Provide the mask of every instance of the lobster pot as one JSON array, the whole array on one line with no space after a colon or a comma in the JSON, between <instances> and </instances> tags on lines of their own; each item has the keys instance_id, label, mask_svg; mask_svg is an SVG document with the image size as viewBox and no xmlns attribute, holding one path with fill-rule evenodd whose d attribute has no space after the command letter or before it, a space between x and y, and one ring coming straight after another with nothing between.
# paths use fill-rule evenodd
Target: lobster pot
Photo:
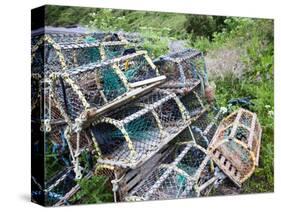
<instances>
[{"instance_id":1,"label":"lobster pot","mask_svg":"<svg viewBox=\"0 0 281 212\"><path fill-rule=\"evenodd\" d=\"M256 114L244 109L240 109L229 115L229 116L222 120L212 141L209 150L211 156L214 161L229 178L235 183L239 186L247 179L251 176L255 168L258 164L262 130L258 120Z\"/></svg>"},{"instance_id":2,"label":"lobster pot","mask_svg":"<svg viewBox=\"0 0 281 212\"><path fill-rule=\"evenodd\" d=\"M32 77L36 76L34 75L39 75L42 79L44 76L44 65L45 61L44 52L44 45L43 36L39 36L37 37L32 39L33 43L32 41L31 64L31 69ZM57 65L59 66L60 64L58 63Z\"/></svg>"},{"instance_id":3,"label":"lobster pot","mask_svg":"<svg viewBox=\"0 0 281 212\"><path fill-rule=\"evenodd\" d=\"M39 70L43 75L43 71L48 74L52 72L60 72L72 67L76 67L90 63L95 63L100 62L105 59L110 59L119 56L123 54L127 41L124 40L120 41L110 41L106 42L98 41L94 38L90 36L80 37L75 41L65 41L62 39L58 42L54 41L50 35L47 34L40 37L37 41L32 47L32 69L36 72L36 70L42 68ZM40 67L44 64L44 68Z\"/></svg>"},{"instance_id":4,"label":"lobster pot","mask_svg":"<svg viewBox=\"0 0 281 212\"><path fill-rule=\"evenodd\" d=\"M154 61L155 64L160 71L161 74L165 74L167 77L167 83L164 84L163 87L174 87L172 88L181 87L186 87L187 89L191 88L200 81L204 84L207 80L207 75L205 69L205 65L202 53L192 49L187 49L182 51L181 51L162 56L158 59Z\"/></svg>"},{"instance_id":5,"label":"lobster pot","mask_svg":"<svg viewBox=\"0 0 281 212\"><path fill-rule=\"evenodd\" d=\"M93 109L93 113L98 113L104 106L109 105L116 100L122 103L122 97L129 96L130 92L135 93L132 95L137 96L146 90L146 88L151 89L152 83L165 79L163 77L159 79L158 71L151 66L145 52L139 52L134 54L124 56L110 60L104 63L96 64L92 64L69 70L69 74L53 75L52 82L54 95L71 121L73 121L77 118L87 109ZM147 81L149 81L146 87Z\"/></svg>"},{"instance_id":6,"label":"lobster pot","mask_svg":"<svg viewBox=\"0 0 281 212\"><path fill-rule=\"evenodd\" d=\"M67 122L62 114L58 104L57 103L52 96L51 93L50 85L48 81L43 81L36 77L32 78L32 110L31 117L33 122L41 123L40 131L50 132L52 130L52 126L58 126L65 125Z\"/></svg>"},{"instance_id":7,"label":"lobster pot","mask_svg":"<svg viewBox=\"0 0 281 212\"><path fill-rule=\"evenodd\" d=\"M204 182L200 180L203 176L205 167L209 164L209 159L204 149L197 145L193 142L189 142L179 146L175 149L163 163L159 165L152 171L144 179L138 186L134 188L126 198L127 201L146 200L158 200L169 199L182 198L195 197L200 195L200 186L198 183Z\"/></svg>"},{"instance_id":8,"label":"lobster pot","mask_svg":"<svg viewBox=\"0 0 281 212\"><path fill-rule=\"evenodd\" d=\"M128 44L127 41L112 41L108 42L105 42L101 43L100 51L101 50L103 54L104 55L101 55L103 59L112 59L116 57L118 57L124 55L126 44Z\"/></svg>"},{"instance_id":9,"label":"lobster pot","mask_svg":"<svg viewBox=\"0 0 281 212\"><path fill-rule=\"evenodd\" d=\"M168 141L169 136L176 136L177 132L184 128L184 120L181 115L181 113L175 101L172 96L158 94L158 98L150 105L142 103L138 104L133 104L112 114L93 123L92 131L101 153L102 160L109 160L114 164L124 167L134 167L140 160L148 159L150 155ZM171 114L164 114L163 108L167 111L175 111ZM173 133L169 135L168 132Z\"/></svg>"},{"instance_id":10,"label":"lobster pot","mask_svg":"<svg viewBox=\"0 0 281 212\"><path fill-rule=\"evenodd\" d=\"M122 108L98 120L93 122L91 129L97 146L99 149L101 157L98 162L112 164L123 167L129 167L131 168L141 164L149 158L165 145L173 139L186 128L191 121L188 111L185 110L185 106L180 100L176 94L157 89L149 95L138 100L125 108ZM203 107L201 112L205 111ZM185 95L192 95L191 93Z\"/></svg>"}]
</instances>

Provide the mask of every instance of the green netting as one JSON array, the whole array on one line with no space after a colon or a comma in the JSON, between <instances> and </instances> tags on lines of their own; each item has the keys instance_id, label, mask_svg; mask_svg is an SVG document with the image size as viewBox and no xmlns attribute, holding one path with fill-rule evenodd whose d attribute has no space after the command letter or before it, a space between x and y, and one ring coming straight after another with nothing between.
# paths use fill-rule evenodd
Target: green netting
<instances>
[{"instance_id":1,"label":"green netting","mask_svg":"<svg viewBox=\"0 0 281 212\"><path fill-rule=\"evenodd\" d=\"M125 128L127 132L131 139L136 140L143 141L145 141L143 142L152 140L151 135L148 130L153 130L148 128L151 128L152 123L150 118L146 116L145 117L141 116L143 117L138 118L127 124Z\"/></svg>"},{"instance_id":2,"label":"green netting","mask_svg":"<svg viewBox=\"0 0 281 212\"><path fill-rule=\"evenodd\" d=\"M141 141L143 142L148 141L151 139L151 135L148 131L152 123L151 122L150 118L146 117L147 116L142 116L126 124L125 128L130 138L130 139L135 140ZM109 135L112 140L118 139L124 137L124 133L123 135L120 130L114 130Z\"/></svg>"},{"instance_id":3,"label":"green netting","mask_svg":"<svg viewBox=\"0 0 281 212\"><path fill-rule=\"evenodd\" d=\"M85 42L90 43L96 42L96 39L93 37L87 36L84 40Z\"/></svg>"},{"instance_id":4,"label":"green netting","mask_svg":"<svg viewBox=\"0 0 281 212\"><path fill-rule=\"evenodd\" d=\"M123 48L119 47L121 46L117 46L115 47L105 47L105 54L107 59L111 59L119 56L122 55L123 51Z\"/></svg>"},{"instance_id":5,"label":"green netting","mask_svg":"<svg viewBox=\"0 0 281 212\"><path fill-rule=\"evenodd\" d=\"M102 70L101 73L103 81L103 85L104 93L108 100L111 100L125 93L127 90L123 83L118 76L112 67L107 67L107 68Z\"/></svg>"},{"instance_id":6,"label":"green netting","mask_svg":"<svg viewBox=\"0 0 281 212\"><path fill-rule=\"evenodd\" d=\"M133 67L135 68L131 68L125 71L124 74L128 80L129 81L133 80L138 73L139 69L139 67Z\"/></svg>"},{"instance_id":7,"label":"green netting","mask_svg":"<svg viewBox=\"0 0 281 212\"><path fill-rule=\"evenodd\" d=\"M84 54L80 56L84 56L86 55L90 58L90 62L97 62L101 60L101 58L100 51L98 47L93 47L89 48L86 48ZM96 39L92 37L87 37L83 40L87 43L95 43L96 41Z\"/></svg>"}]
</instances>

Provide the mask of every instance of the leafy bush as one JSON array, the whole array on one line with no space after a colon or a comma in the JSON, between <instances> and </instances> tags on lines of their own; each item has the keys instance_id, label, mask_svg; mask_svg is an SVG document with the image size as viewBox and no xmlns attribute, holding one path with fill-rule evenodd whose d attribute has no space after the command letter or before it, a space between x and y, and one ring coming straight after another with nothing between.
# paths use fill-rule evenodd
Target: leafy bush
<instances>
[{"instance_id":1,"label":"leafy bush","mask_svg":"<svg viewBox=\"0 0 281 212\"><path fill-rule=\"evenodd\" d=\"M215 16L197 15L186 15L186 21L184 24L184 29L185 27L187 33L192 33L194 38L199 37L204 37L208 39L212 39L214 32L219 32L224 28L225 24L224 20L227 18L223 16Z\"/></svg>"},{"instance_id":2,"label":"leafy bush","mask_svg":"<svg viewBox=\"0 0 281 212\"><path fill-rule=\"evenodd\" d=\"M45 17L46 25L51 26L58 26L63 27L61 26L80 25L85 25L90 21L91 17L90 14L96 9L90 8L72 7L66 6L62 6L48 5L46 8L46 15Z\"/></svg>"}]
</instances>

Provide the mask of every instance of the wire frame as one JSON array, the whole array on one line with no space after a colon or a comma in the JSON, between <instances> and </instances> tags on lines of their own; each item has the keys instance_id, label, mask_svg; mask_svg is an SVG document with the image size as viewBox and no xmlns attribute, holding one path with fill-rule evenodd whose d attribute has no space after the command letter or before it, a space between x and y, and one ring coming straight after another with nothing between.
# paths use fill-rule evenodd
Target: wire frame
<instances>
[{"instance_id":1,"label":"wire frame","mask_svg":"<svg viewBox=\"0 0 281 212\"><path fill-rule=\"evenodd\" d=\"M102 163L114 165L122 167L128 167L132 168L147 160L157 151L169 142L185 129L190 123L194 119L198 118L205 110L204 105L194 103L194 101L201 101L200 97L194 98L189 98L188 104L196 106L197 116L193 111L187 110L187 105L183 104L177 94L157 89L149 95L142 98L127 106L107 115L93 122L91 128L94 141L99 150L101 157L98 161ZM194 94L191 91L186 96ZM188 114L192 113L192 117Z\"/></svg>"},{"instance_id":2,"label":"wire frame","mask_svg":"<svg viewBox=\"0 0 281 212\"><path fill-rule=\"evenodd\" d=\"M260 148L262 130L258 120L256 114L242 108L232 113L221 122L213 139L209 148L210 155L214 161L229 178L235 183L239 186L241 186L243 182L251 176L255 169L258 164Z\"/></svg>"},{"instance_id":3,"label":"wire frame","mask_svg":"<svg viewBox=\"0 0 281 212\"><path fill-rule=\"evenodd\" d=\"M207 75L204 60L202 53L196 50L192 49L185 49L185 50L177 52L162 56L154 61L155 65L159 68L161 74L165 74L167 78L167 82L162 87L171 87L175 88L180 87L184 87L188 89L192 87L200 81L202 82L202 87L207 81Z\"/></svg>"}]
</instances>

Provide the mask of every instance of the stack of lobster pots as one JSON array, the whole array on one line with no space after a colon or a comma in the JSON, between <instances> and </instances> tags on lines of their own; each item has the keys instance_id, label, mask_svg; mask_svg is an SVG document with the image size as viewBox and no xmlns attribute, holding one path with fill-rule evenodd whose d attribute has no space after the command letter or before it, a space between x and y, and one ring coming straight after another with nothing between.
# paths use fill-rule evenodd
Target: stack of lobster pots
<instances>
[{"instance_id":1,"label":"stack of lobster pots","mask_svg":"<svg viewBox=\"0 0 281 212\"><path fill-rule=\"evenodd\" d=\"M208 189L228 176L239 187L253 172L258 163L261 134L261 128L255 113L241 109L226 117L227 111L223 108L214 109L214 89L208 84L208 77L202 53L193 49L187 49L162 56L153 61L145 50L137 49L120 33L92 33L65 31L53 28L32 33L32 147L33 159L40 163L40 148L44 153L44 167L47 173L43 176L34 170L32 174L32 196L35 201L42 193L48 205L63 205L81 188L75 179L105 176L113 193L114 201L133 201L195 197L208 194ZM55 155L54 161L61 165L55 167L46 162L50 155Z\"/></svg>"}]
</instances>

